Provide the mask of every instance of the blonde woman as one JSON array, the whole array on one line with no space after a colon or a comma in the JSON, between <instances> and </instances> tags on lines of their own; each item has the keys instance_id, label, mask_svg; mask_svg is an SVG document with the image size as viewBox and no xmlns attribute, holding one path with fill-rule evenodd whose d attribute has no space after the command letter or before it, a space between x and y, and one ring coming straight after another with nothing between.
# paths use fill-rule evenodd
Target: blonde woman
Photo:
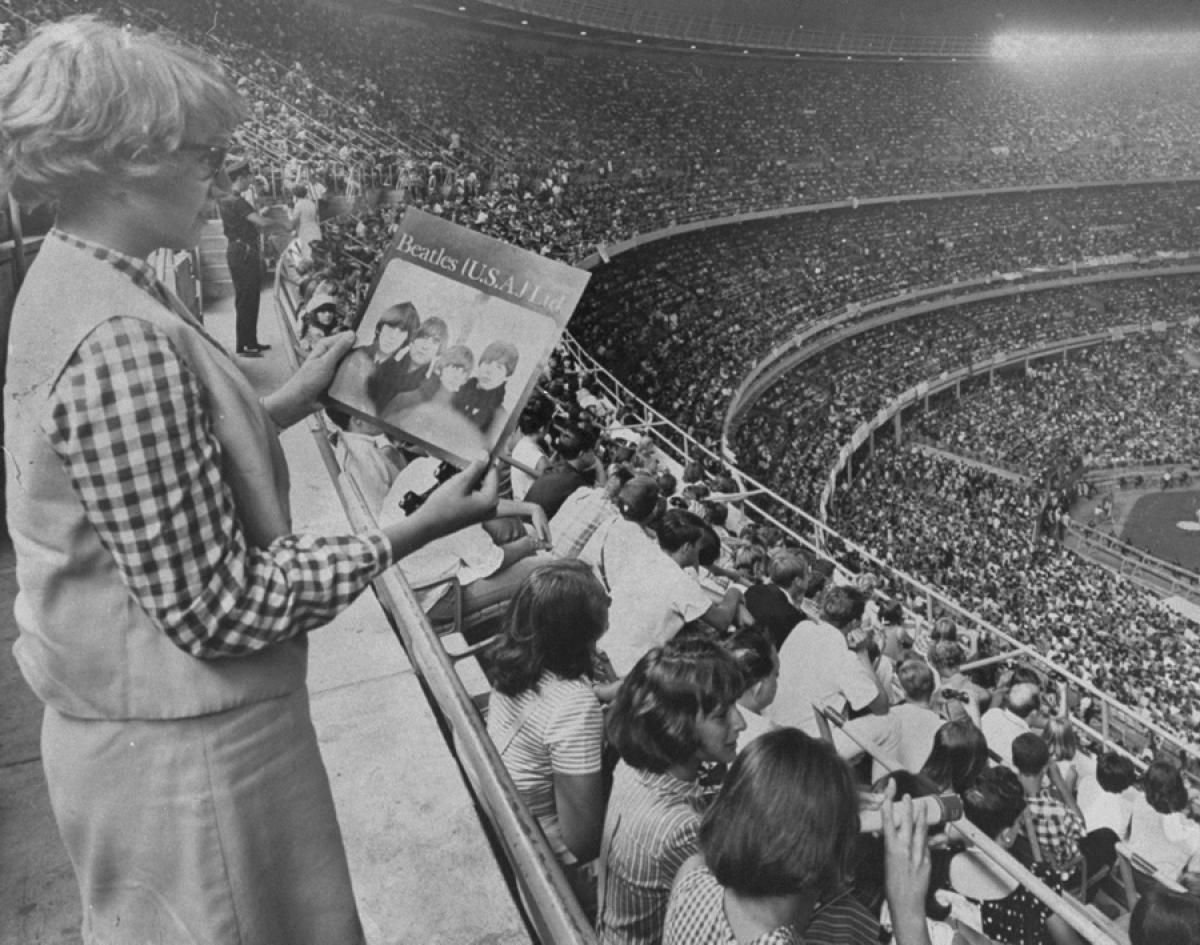
<instances>
[{"instance_id":1,"label":"blonde woman","mask_svg":"<svg viewBox=\"0 0 1200 945\"><path fill-rule=\"evenodd\" d=\"M1095 762L1080 750L1077 734L1070 720L1056 716L1049 719L1043 729L1042 736L1049 749L1053 765L1072 798L1077 797L1079 783L1084 777L1095 776Z\"/></svg>"},{"instance_id":2,"label":"blonde woman","mask_svg":"<svg viewBox=\"0 0 1200 945\"><path fill-rule=\"evenodd\" d=\"M193 248L216 197L230 185L222 167L233 131L247 113L236 91L213 60L164 39L82 17L45 26L0 71L0 186L23 204L55 203L58 215L23 283L13 312L5 403L6 445L24 486L8 494L8 519L17 559L19 639L13 649L24 677L45 705L41 747L52 808L80 885L85 941L119 945L220 942L224 945L353 945L363 939L330 789L309 715L306 634L328 622L394 561L428 540L486 517L497 503L494 475L475 493L480 466L453 479L412 517L384 530L328 537L293 533L278 432L314 410L353 334L324 339L282 388L260 399L231 358L157 279L145 260L153 250Z\"/></svg>"}]
</instances>

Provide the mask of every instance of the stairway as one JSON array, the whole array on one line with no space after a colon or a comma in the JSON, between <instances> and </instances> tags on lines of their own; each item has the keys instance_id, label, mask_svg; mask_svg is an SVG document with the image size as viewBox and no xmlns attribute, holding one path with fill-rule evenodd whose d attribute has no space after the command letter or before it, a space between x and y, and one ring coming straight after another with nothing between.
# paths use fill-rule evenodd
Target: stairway
<instances>
[{"instance_id":1,"label":"stairway","mask_svg":"<svg viewBox=\"0 0 1200 945\"><path fill-rule=\"evenodd\" d=\"M204 304L233 294L233 286L225 256L227 242L220 219L212 219L206 223L201 235L199 247L201 266L201 282Z\"/></svg>"}]
</instances>

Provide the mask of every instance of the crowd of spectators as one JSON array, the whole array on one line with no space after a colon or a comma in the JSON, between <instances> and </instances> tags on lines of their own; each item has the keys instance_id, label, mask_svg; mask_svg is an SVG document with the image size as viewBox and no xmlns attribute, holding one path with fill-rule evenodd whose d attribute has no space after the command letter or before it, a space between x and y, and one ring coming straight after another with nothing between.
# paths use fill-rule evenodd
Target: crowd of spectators
<instances>
[{"instance_id":1,"label":"crowd of spectators","mask_svg":"<svg viewBox=\"0 0 1200 945\"><path fill-rule=\"evenodd\" d=\"M360 22L322 7L301 16L277 0L216 18L216 31L296 64L300 77L361 103L375 122L403 139L434 135L453 160L461 150L463 176L518 189L571 203L589 242L732 212L859 196L1082 180L1176 176L1191 173L1196 125L1186 103L1193 99L1195 77L1186 63L1085 72L963 64L961 70L926 64L763 64L704 62L620 55L620 75L612 79L613 54L581 49L583 56L449 26L380 17ZM213 28L211 10L168 2L162 8L175 21ZM413 154L419 163L442 155Z\"/></svg>"},{"instance_id":2,"label":"crowd of spectators","mask_svg":"<svg viewBox=\"0 0 1200 945\"><path fill-rule=\"evenodd\" d=\"M877 574L837 574L773 528L750 525L730 534L727 503L707 490L703 468L693 465L679 483L654 463L653 452L596 433L594 416L569 404L583 388L569 369L561 374L559 432L544 445L552 460L525 497L531 501L585 429L593 484L582 479L548 523L553 545L525 580L495 646L498 716L488 724L514 777L526 792L585 906L594 909L601 942L692 941L692 886L715 881L745 895L731 875L691 862L697 851L713 856L705 831L734 828L728 793L768 783L754 760L790 741L812 747L824 724L811 707L830 711L829 746L802 751L809 774L834 766L799 793L829 802L894 781L902 793L960 792L967 800L967 817L980 829L1024 833L1012 852L1054 889L1074 888L1086 857L1091 870L1112 863L1118 838L1164 866L1163 876L1175 882L1200 863L1195 829L1176 843L1187 795L1163 808L1150 780L1143 800L1132 764L1119 754L1088 755L1069 722L1052 717L1058 708L1052 680L1028 667L960 671L965 658L990 655L993 641L942 619L920 618L921 604ZM1105 685L1176 731L1200 728L1200 695L1187 681L1188 643L1157 601L1119 584L1029 534L1037 494L978 470L908 453L873 465L863 493L846 494L846 527L862 522L869 537L897 538L896 547L874 549L991 617L1014 636L1031 635L1052 660ZM837 916L842 931L862 923L862 942L875 936L883 870L876 848L844 838L833 842L839 855L856 848L849 893L856 917ZM1055 920L1026 888L996 907L1026 931L1015 933L983 904L982 928L998 942L1041 942ZM994 829L976 803L1003 781L1011 816ZM569 606L541 586L558 573L578 587ZM836 813L827 812L825 828L808 825L788 843L821 844ZM1151 765L1180 780L1178 762L1163 754ZM928 915L937 921L957 899L946 895ZM762 838L743 849L743 857L766 856ZM616 750L611 775L602 757L604 740ZM960 888L934 870L934 888ZM599 851L599 895L589 859ZM1081 717L1093 722L1089 705L1070 706ZM510 681L516 665L524 676L519 692ZM965 856L954 843L939 856ZM558 612L571 614L565 625L549 619Z\"/></svg>"},{"instance_id":3,"label":"crowd of spectators","mask_svg":"<svg viewBox=\"0 0 1200 945\"><path fill-rule=\"evenodd\" d=\"M717 448L725 406L745 373L782 340L854 305L895 297L895 308L911 302L907 293L942 286L948 295L1004 285L1003 274L1118 255L1155 262L1155 253L1190 249L1194 194L1192 184L992 196L926 204L903 204L801 215L691 234L648 246L598 269L571 326L573 334L624 383L668 414L710 448ZM398 215L396 207L383 207L349 224L326 222L328 255L366 275L392 236ZM514 240L503 215L470 223L500 239Z\"/></svg>"},{"instance_id":4,"label":"crowd of spectators","mask_svg":"<svg viewBox=\"0 0 1200 945\"><path fill-rule=\"evenodd\" d=\"M227 8L162 1L135 13L118 6L88 6L121 17L148 13L215 49L244 84L255 109L246 140L268 158L283 158L283 183L313 182L331 192L347 192L349 167L367 165L394 182L405 199L502 238L568 260L614 239L684 220L854 196L1099 179L1128 180L1189 174L1196 123L1190 119L1192 71L1174 62L1115 67L1100 77L1060 67L1001 68L990 64L703 63L651 56L625 58L616 84L601 49L569 58L536 43L513 43L488 33L386 17L366 19L321 6L300 11L274 0ZM848 306L907 291L1104 256L1188 249L1194 229L1195 184L1065 190L848 209L724 228L653 245L600 269L576 327L586 346L652 401L715 447L723 405L748 367L782 337ZM843 342L809 362L801 380L783 380L743 424L739 452L751 470L773 470L771 485L810 504L837 449L856 425L907 386L993 352L1119 324L1147 290L1167 296L1168 307L1185 307L1194 292L1185 279L1135 288L1094 287L1079 297L1057 292L970 308L947 327L938 316L910 319ZM395 230L398 203L348 223L328 222L307 274L307 299L335 296L339 324L353 324L379 252ZM74 12L80 5L37 0L14 8L34 20ZM19 40L22 23L8 21L4 42ZM1143 318L1171 318L1161 305Z\"/></svg>"},{"instance_id":5,"label":"crowd of spectators","mask_svg":"<svg viewBox=\"0 0 1200 945\"><path fill-rule=\"evenodd\" d=\"M1188 739L1200 731L1200 694L1192 671L1199 643L1189 621L1165 606L1156 595L1071 552L1037 527L1041 491L988 471L914 448L896 449L879 449L848 491L838 493L831 509L831 524L880 559L949 595L1017 639L1037 648L1045 657ZM1144 415L1129 411L1125 428L1134 431Z\"/></svg>"},{"instance_id":6,"label":"crowd of spectators","mask_svg":"<svg viewBox=\"0 0 1200 945\"><path fill-rule=\"evenodd\" d=\"M1121 325L1182 322L1189 318L1199 285L1192 275L1094 284L1082 292L1072 289L1048 289L953 308L953 319L943 310L895 321L860 335L852 335L820 352L774 385L754 406L738 430L734 446L744 470L758 475L778 492L815 511L834 459L855 430L901 393L948 371L981 363L996 354L1106 331Z\"/></svg>"},{"instance_id":7,"label":"crowd of spectators","mask_svg":"<svg viewBox=\"0 0 1200 945\"><path fill-rule=\"evenodd\" d=\"M1065 748L1051 680L1030 669L960 671L965 659L990 655L993 641L931 614L884 575L838 573L774 528L734 522L732 505L721 495L733 485L693 462L676 481L649 445L603 432L605 412L580 406L589 379L577 366L562 362L548 387L559 402L556 423L529 425L548 461L525 495L527 504L547 501L540 483L559 483L568 470L575 487L549 519L550 545L512 568L523 578L496 649L498 715L488 723L507 765L528 796L585 906L594 909L602 942L679 941L680 905L670 893L673 877L691 875L689 855L704 847L699 811L710 805L723 769L739 753L749 759L784 740L821 734L813 703L846 719L822 753L841 755L865 790L897 763L908 773L893 776L904 791L986 790L995 777L1017 783L1012 824L1026 805L1036 818L1070 818L1067 836L1037 834L1038 846L1013 851L1056 888L1071 886L1086 854L1081 843L1092 829L1083 798L1104 793L1090 757ZM863 515L864 544L1040 647L1050 659L1088 677L1179 732L1200 727L1200 694L1187 687L1188 652L1159 602L1112 582L1106 571L1080 569L1073 558L1030 536L1038 494L976 470L911 455L891 467L887 457L869 468L863 489L844 495L848 530ZM869 936L874 935L881 866L873 850L860 848L852 886ZM1142 842L1127 815L1138 802L1131 775L1121 786L1119 838ZM671 739L660 739L659 708L680 701L690 707ZM1048 914L1027 892L1025 918L1040 930L1033 938L996 937L1009 943L1038 941ZM570 606L539 587L556 573L578 585ZM804 790L831 800L845 790L834 780ZM603 760L604 729L619 758L610 776ZM1067 788L1056 784L1049 767L1075 772ZM994 775L989 751L1016 770ZM600 895L588 860L600 850ZM728 784L740 786L746 762L738 760ZM475 598L469 583L463 597L467 621ZM891 480L908 484L913 494L896 497ZM1092 722L1091 706L1072 704L1073 711ZM514 665L523 673L519 689L510 682ZM572 614L565 626L550 617L560 612ZM987 564L986 580L967 567ZM1186 852L1173 875L1192 863ZM881 549L879 535L897 545Z\"/></svg>"},{"instance_id":8,"label":"crowd of spectators","mask_svg":"<svg viewBox=\"0 0 1200 945\"><path fill-rule=\"evenodd\" d=\"M1195 172L1197 80L1189 62L1166 61L1077 70L1061 64L755 62L639 55L582 46L568 53L527 36L518 41L467 26L382 15L364 17L330 7L265 0L228 7L163 0L131 10L114 3L20 2L17 11L35 18L88 8L168 24L219 55L257 100L247 139L264 157L293 166L283 183L310 174L338 191L358 193L382 181L467 219L514 211L550 225L519 226L530 241L547 238L573 257L604 243L682 222L783 206L882 195L1052 183L1189 176Z\"/></svg>"},{"instance_id":9,"label":"crowd of spectators","mask_svg":"<svg viewBox=\"0 0 1200 945\"><path fill-rule=\"evenodd\" d=\"M1200 458L1200 436L1195 427L1195 364L1186 357L1200 342L1195 333L1179 330L1145 334L1075 352L1063 361L1043 361L1015 373L997 374L994 382L966 397L952 399L914 421L912 432L950 451L964 453L1035 478L1063 460L1078 457L1086 468L1186 464Z\"/></svg>"},{"instance_id":10,"label":"crowd of spectators","mask_svg":"<svg viewBox=\"0 0 1200 945\"><path fill-rule=\"evenodd\" d=\"M892 204L799 215L691 233L644 247L599 268L571 329L578 339L619 378L712 445L731 393L753 364L794 333L854 306L921 289L987 279L998 280L1002 274L1125 254L1146 258L1157 252L1195 249L1193 185L994 195L949 201Z\"/></svg>"},{"instance_id":11,"label":"crowd of spectators","mask_svg":"<svg viewBox=\"0 0 1200 945\"><path fill-rule=\"evenodd\" d=\"M1194 69L1173 63L1088 75L977 64L733 64L624 56L615 79L608 52L575 57L470 31L263 0L228 8L159 0L153 10L218 52L251 97L255 116L241 138L284 187L352 197L383 181L400 197L354 219L327 221L309 256L291 260L301 281L305 338L356 322L375 265L407 202L547 255L576 261L598 246L673 223L832 199L1026 184L1187 176L1195 171L1198 90ZM609 738L621 757L612 805L571 812L557 839L584 887L603 832L610 898L598 915L604 942L686 940L696 903L668 902L675 870L700 848L714 857L721 817L698 820L722 764L734 763L728 790L753 800L758 756L801 757L830 771L810 796L847 802L828 816L853 835L854 791L831 751L778 733L735 745L751 714L756 730L821 727L810 704L863 716L832 741L846 760L860 761L862 740L910 759L921 788L1012 792L1010 830L1023 807L1065 818L1077 788L1048 787L1049 748L994 734L1004 712L1034 730L1043 679L956 674L969 642L954 629L911 620L919 605L842 584L772 527L729 531L731 480L692 466L680 486L647 446L600 437L613 405L583 406L588 377L560 354L544 387L559 407L560 427L519 509L534 525L480 533L502 572L522 542L522 588L541 558L575 557L581 662L537 668L516 652L519 673L497 688L512 711L492 722L497 742L524 723L517 701L538 690L543 671L571 670L572 731L540 718L538 736L557 745L586 728L590 744L535 787L539 818L557 816L559 773L599 783L601 701L610 701ZM602 268L576 325L582 342L646 397L715 446L724 404L750 365L787 336L847 307L924 288L1113 256L1193 250L1198 185L1165 183L850 208L711 231L654 245ZM887 562L944 591L1070 670L1185 736L1200 730L1193 635L1155 598L1074 557L1034 529L1039 495L994 474L909 450L882 449L832 508L833 525ZM738 452L772 487L811 506L848 434L906 387L1004 351L1155 320L1176 325L1192 312L1200 284L1193 275L1034 292L889 322L835 342L769 391L741 427ZM1166 336L1102 347L921 421L923 434L1016 465L1043 461L1028 436L1067 438L1099 460L1194 455L1187 370L1171 351L1184 337L1176 326ZM628 829L616 843L614 818L658 830L653 804L672 798L670 847L642 878L649 840ZM1007 759L1018 773L1004 776L978 756L962 771L931 766L955 737ZM690 705L684 736L656 741L643 706L666 704L665 693ZM376 470L399 481L411 457L348 422L343 441L368 440ZM764 639L763 587L791 607L797 622ZM1084 854L1069 844L1038 859L1065 884ZM753 903L755 894L715 868L705 887ZM507 630L516 640L540 619L532 591ZM58 16L75 6L37 0L22 15ZM829 873L811 881L825 893L845 880ZM900 720L919 718L919 752ZM598 637L616 659L590 661ZM621 616L602 637L607 605ZM786 705L808 706L803 719L787 716ZM540 505L554 475L554 508ZM20 38L13 20L0 42Z\"/></svg>"}]
</instances>

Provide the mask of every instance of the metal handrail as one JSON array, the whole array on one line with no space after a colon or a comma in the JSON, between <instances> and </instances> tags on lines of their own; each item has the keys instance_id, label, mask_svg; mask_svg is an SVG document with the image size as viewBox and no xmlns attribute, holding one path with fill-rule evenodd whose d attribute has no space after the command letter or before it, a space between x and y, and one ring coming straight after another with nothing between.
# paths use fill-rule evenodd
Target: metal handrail
<instances>
[{"instance_id":1,"label":"metal handrail","mask_svg":"<svg viewBox=\"0 0 1200 945\"><path fill-rule=\"evenodd\" d=\"M951 614L983 631L1007 647L1010 658L1026 660L1037 665L1046 674L1067 682L1078 692L1085 693L1100 705L1105 737L1110 737L1113 716L1129 719L1131 725L1178 749L1200 766L1200 749L1181 740L1179 736L1127 706L1069 670L1047 659L1033 647L1020 641L943 593L885 562L863 546L841 535L827 525L797 507L699 442L628 389L568 335L569 349L589 373L603 380L605 392L619 404L634 405L629 410L646 418L645 430L670 457L682 457L701 454L717 462L733 476L743 489L760 489L812 530L815 540L800 535L794 526L769 513L760 503L746 501L744 506L781 529L794 540L819 554L825 555L824 545L832 537L880 573L890 574L926 602L926 616L931 620L935 613ZM684 441L682 445L670 442L665 435L668 431Z\"/></svg>"},{"instance_id":2,"label":"metal handrail","mask_svg":"<svg viewBox=\"0 0 1200 945\"><path fill-rule=\"evenodd\" d=\"M980 851L993 863L1023 886L1054 913L1059 916L1087 941L1093 945L1127 945L1127 939L1118 939L1107 929L1101 927L1080 905L1056 892L991 838L968 820L961 819L946 823L947 832L957 836ZM897 761L846 728L843 718L836 712L814 705L814 710L831 725L839 729L843 735L890 774L902 768Z\"/></svg>"}]
</instances>

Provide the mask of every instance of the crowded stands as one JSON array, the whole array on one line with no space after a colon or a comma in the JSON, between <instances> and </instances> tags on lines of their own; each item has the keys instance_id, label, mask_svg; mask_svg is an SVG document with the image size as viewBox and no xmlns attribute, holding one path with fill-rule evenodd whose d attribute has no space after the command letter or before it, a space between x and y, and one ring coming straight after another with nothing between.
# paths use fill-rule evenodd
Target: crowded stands
<instances>
[{"instance_id":1,"label":"crowded stands","mask_svg":"<svg viewBox=\"0 0 1200 945\"><path fill-rule=\"evenodd\" d=\"M813 509L837 453L853 431L901 393L948 370L979 364L996 354L1102 332L1125 325L1148 325L1159 320L1174 324L1190 317L1198 285L1194 276L1092 284L1084 290L1050 289L961 306L948 323L945 308L898 321L860 335L853 335L804 362L804 369L784 377L754 406L738 433L735 448L748 471L761 470L776 490Z\"/></svg>"},{"instance_id":2,"label":"crowded stands","mask_svg":"<svg viewBox=\"0 0 1200 945\"><path fill-rule=\"evenodd\" d=\"M1014 375L1001 375L996 383L919 418L913 432L951 451L980 457L989 463L1034 477L1064 457L1080 457L1088 468L1185 464L1200 454L1200 442L1192 420L1194 404L1190 395L1194 366L1185 358L1196 337L1177 328L1160 334L1140 335L1120 342L1099 345L1059 361L1044 361Z\"/></svg>"},{"instance_id":3,"label":"crowded stands","mask_svg":"<svg viewBox=\"0 0 1200 945\"><path fill-rule=\"evenodd\" d=\"M376 263L408 204L545 254L576 262L621 240L680 223L852 198L1092 181L1162 181L852 206L700 230L605 259L572 329L584 349L708 448L718 448L727 401L751 366L792 335L841 314L852 328L780 380L742 416L733 447L745 470L811 513L849 435L909 387L1004 352L1156 322L1161 330L1002 378L915 422L924 440L1030 475L1046 465L1048 443L1103 463L1196 461L1193 311L1200 289L1196 274L1146 273L1194 251L1199 185L1191 183L1200 120L1195 70L1167 63L1146 71L1008 73L986 64L731 64L648 57L570 56L464 29L315 7L302 16L282 0L213 7L160 0L140 12L90 5L117 17L154 15L212 50L236 76L254 111L241 136L279 198L373 202L323 221L319 238L280 264L296 279L295 329L304 344L358 322ZM426 588L420 601L434 627L466 635L490 684L487 730L602 942L825 941L919 945L966 927L1005 945L1076 942L1091 929L1056 897L1069 891L1086 903L1105 892L1087 879L1114 870L1125 843L1142 864L1131 940L1140 945L1163 909L1155 881L1173 895L1200 870L1200 828L1189 819L1183 760L1146 743L1144 758L1088 738L1098 705L1059 703L1053 676L1018 659L999 667L1002 642L948 619L852 553L835 562L746 513L729 469L671 460L592 387L594 364L558 352L509 444L516 462L501 517L412 554L398 565L414 585L421 561L451 562L456 607ZM1194 628L1155 598L1034 531L1040 494L1025 483L910 446L883 444L832 503L830 524L877 559L950 596L1012 638L1187 740L1200 728ZM437 465L354 418L336 414L338 455L374 509L411 514L440 473ZM1142 278L1047 286L957 305L968 284L1001 288L1042 268L1112 271L1136 263ZM890 798L961 794L966 817L959 833ZM57 18L76 4L15 3L23 19ZM910 315L911 292L941 289L950 305ZM1022 872L997 879L991 846L1009 851ZM893 319L861 320L855 307L885 299ZM27 20L10 18L0 40L18 43ZM1103 909L1119 913L1121 893L1110 890ZM866 821L884 842L859 840ZM945 835L928 854L925 833Z\"/></svg>"}]
</instances>

